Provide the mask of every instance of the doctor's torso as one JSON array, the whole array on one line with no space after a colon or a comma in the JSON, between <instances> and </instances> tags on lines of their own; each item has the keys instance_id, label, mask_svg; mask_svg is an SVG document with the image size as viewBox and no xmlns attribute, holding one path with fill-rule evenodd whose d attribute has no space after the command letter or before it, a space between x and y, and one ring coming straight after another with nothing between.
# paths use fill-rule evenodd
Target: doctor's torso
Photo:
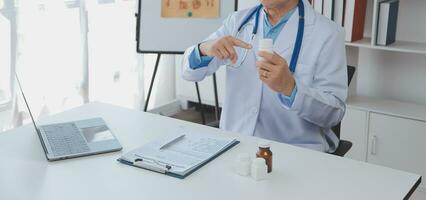
<instances>
[{"instance_id":1,"label":"doctor's torso","mask_svg":"<svg viewBox=\"0 0 426 200\"><path fill-rule=\"evenodd\" d=\"M346 55L344 47L343 31L341 27L315 12L305 0L305 20L303 40L299 57L293 77L296 81L298 90L295 100L291 108L284 106L278 97L278 93L271 89L259 79L256 63L259 46L258 42L263 36L264 21L265 13L260 11L258 33L252 44L253 48L248 52L248 56L239 68L226 67L226 91L220 125L223 129L243 134L250 135L322 151L333 151L339 141L332 131L328 122L340 120L344 112L344 103L347 94L346 77ZM290 63L298 30L299 15L296 9L275 40L273 47L273 51ZM236 35L238 28L244 19L254 8L236 12L225 21L222 28L217 32L212 34L207 40L224 35ZM215 65L225 64L217 60L209 65L209 70L204 68L205 72L188 70L184 70L183 77L187 79L197 79L215 71ZM249 41L252 34L254 23L253 18L241 31L238 39ZM323 49L336 49L336 51L325 50ZM323 117L317 112L324 112Z\"/></svg>"}]
</instances>

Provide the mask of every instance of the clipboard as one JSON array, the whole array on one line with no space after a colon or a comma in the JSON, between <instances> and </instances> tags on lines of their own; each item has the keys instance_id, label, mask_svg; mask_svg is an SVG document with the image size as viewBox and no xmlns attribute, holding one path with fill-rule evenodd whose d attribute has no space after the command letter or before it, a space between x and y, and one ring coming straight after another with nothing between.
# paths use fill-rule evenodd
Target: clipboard
<instances>
[{"instance_id":1,"label":"clipboard","mask_svg":"<svg viewBox=\"0 0 426 200\"><path fill-rule=\"evenodd\" d=\"M119 162L123 164L136 167L155 172L167 175L173 177L181 179L185 178L199 169L222 154L235 146L241 142L236 140L231 143L230 145L223 149L218 153L191 170L187 172L183 175L177 174L169 171L167 164L163 165L159 164L151 164L156 162L145 162L144 164L144 159L135 155L131 155L126 158L122 157L116 160Z\"/></svg>"}]
</instances>

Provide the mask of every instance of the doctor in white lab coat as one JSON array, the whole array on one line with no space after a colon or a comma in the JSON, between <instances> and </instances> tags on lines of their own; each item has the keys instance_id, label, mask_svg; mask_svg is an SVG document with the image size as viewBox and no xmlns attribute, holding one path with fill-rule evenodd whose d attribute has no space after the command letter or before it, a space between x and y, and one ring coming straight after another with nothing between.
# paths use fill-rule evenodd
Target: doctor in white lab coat
<instances>
[{"instance_id":1,"label":"doctor in white lab coat","mask_svg":"<svg viewBox=\"0 0 426 200\"><path fill-rule=\"evenodd\" d=\"M226 67L226 91L220 124L221 128L226 130L268 139L325 152L335 152L339 140L330 128L342 121L345 111L345 101L347 97L347 79L346 56L344 42L344 31L340 26L314 11L308 1L304 0L305 19L303 40L299 57L294 74L289 69L289 65L292 55L298 30L299 17L298 0L259 0L263 7L259 13L259 20L258 33L251 44L250 40L255 22L255 16L250 20L241 33L236 37L237 30L246 16L253 11L256 7L236 12L228 17L220 28L203 41L187 49L184 55L182 71L183 78L189 81L200 81L212 74L221 67ZM274 38L273 53L259 51L259 38ZM231 67L224 65L231 62L236 63L242 60L241 48L249 49L248 55L239 68ZM263 61L258 61L259 57L263 57Z\"/></svg>"}]
</instances>

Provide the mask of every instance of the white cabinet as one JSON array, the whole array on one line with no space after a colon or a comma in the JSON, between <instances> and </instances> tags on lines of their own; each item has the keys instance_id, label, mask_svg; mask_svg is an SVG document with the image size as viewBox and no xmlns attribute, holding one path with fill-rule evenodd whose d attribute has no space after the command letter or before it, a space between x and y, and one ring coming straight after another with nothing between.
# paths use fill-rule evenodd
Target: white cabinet
<instances>
[{"instance_id":1,"label":"white cabinet","mask_svg":"<svg viewBox=\"0 0 426 200\"><path fill-rule=\"evenodd\" d=\"M426 106L422 105L369 97L364 97L356 96L348 99L348 103L346 114L342 122L341 133L341 138L352 142L353 146L346 156L349 158L413 173L426 177ZM413 195L413 200L426 200L426 183L422 183Z\"/></svg>"},{"instance_id":2,"label":"white cabinet","mask_svg":"<svg viewBox=\"0 0 426 200\"><path fill-rule=\"evenodd\" d=\"M426 175L426 122L384 115L373 113L370 115L369 132L369 140L370 146L367 158L368 162L406 171L422 175L424 178ZM425 188L426 184L422 183L421 187Z\"/></svg>"},{"instance_id":3,"label":"white cabinet","mask_svg":"<svg viewBox=\"0 0 426 200\"><path fill-rule=\"evenodd\" d=\"M351 141L353 145L349 152L344 156L349 158L362 161L366 161L368 141L367 122L368 124L368 112L356 109L348 108L344 117L341 124L341 139Z\"/></svg>"}]
</instances>

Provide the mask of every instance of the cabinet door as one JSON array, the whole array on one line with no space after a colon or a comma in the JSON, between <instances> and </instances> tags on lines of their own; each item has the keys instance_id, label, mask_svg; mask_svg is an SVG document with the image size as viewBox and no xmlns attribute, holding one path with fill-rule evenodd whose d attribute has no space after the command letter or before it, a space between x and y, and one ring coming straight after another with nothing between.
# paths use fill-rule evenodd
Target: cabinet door
<instances>
[{"instance_id":1,"label":"cabinet door","mask_svg":"<svg viewBox=\"0 0 426 200\"><path fill-rule=\"evenodd\" d=\"M368 154L368 162L418 174L424 177L426 174L426 122L413 120L378 114L371 114L370 119L369 140L370 146ZM425 188L426 184L422 183L421 187Z\"/></svg>"},{"instance_id":2,"label":"cabinet door","mask_svg":"<svg viewBox=\"0 0 426 200\"><path fill-rule=\"evenodd\" d=\"M367 121L368 112L355 109L347 108L346 113L342 121L341 132L341 139L350 141L353 145L349 152L344 156L349 158L362 161L366 161L366 157L367 153L368 143L367 127L368 119Z\"/></svg>"}]
</instances>

